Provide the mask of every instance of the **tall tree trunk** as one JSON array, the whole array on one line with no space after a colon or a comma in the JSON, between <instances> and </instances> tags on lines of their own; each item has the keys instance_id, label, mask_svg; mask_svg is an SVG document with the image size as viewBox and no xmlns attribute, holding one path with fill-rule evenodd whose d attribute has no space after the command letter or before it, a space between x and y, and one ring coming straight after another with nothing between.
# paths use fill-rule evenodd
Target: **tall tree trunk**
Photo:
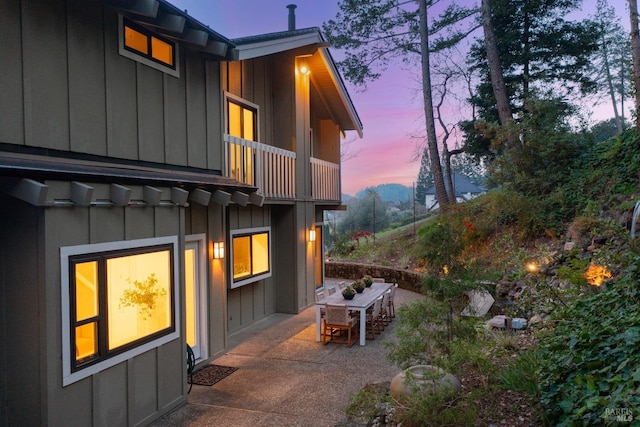
<instances>
[{"instance_id":1,"label":"tall tree trunk","mask_svg":"<svg viewBox=\"0 0 640 427\"><path fill-rule=\"evenodd\" d=\"M497 41L493 29L491 18L491 11L490 0L482 0L482 23L485 37L485 41L487 53L487 58L490 71L492 86L497 105L500 122L504 127L512 117L512 113L504 80L500 63L497 46Z\"/></svg>"},{"instance_id":2,"label":"tall tree trunk","mask_svg":"<svg viewBox=\"0 0 640 427\"><path fill-rule=\"evenodd\" d=\"M611 72L611 67L609 61L609 54L608 47L604 32L601 34L602 40L602 52L603 56L606 79L609 91L614 112L614 117L618 134L619 133L622 133L623 127L623 123L617 108L616 98L615 95L616 95Z\"/></svg>"},{"instance_id":3,"label":"tall tree trunk","mask_svg":"<svg viewBox=\"0 0 640 427\"><path fill-rule=\"evenodd\" d=\"M640 42L639 25L637 0L628 0L630 13L631 46L631 50L633 63L633 76L635 97L636 119L636 127L640 132L640 120L638 117L638 112L640 112Z\"/></svg>"},{"instance_id":4,"label":"tall tree trunk","mask_svg":"<svg viewBox=\"0 0 640 427\"><path fill-rule=\"evenodd\" d=\"M418 0L419 4L419 16L421 48L422 82L425 120L427 135L427 142L437 199L441 208L445 207L449 202L443 176L438 147L436 133L431 85L429 45L427 19L427 7L426 0Z\"/></svg>"}]
</instances>

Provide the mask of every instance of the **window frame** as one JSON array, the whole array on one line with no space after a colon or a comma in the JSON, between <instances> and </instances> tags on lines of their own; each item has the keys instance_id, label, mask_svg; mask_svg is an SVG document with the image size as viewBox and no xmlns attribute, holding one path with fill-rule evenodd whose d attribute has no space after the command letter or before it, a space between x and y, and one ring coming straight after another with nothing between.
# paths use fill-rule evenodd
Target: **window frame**
<instances>
[{"instance_id":1,"label":"window frame","mask_svg":"<svg viewBox=\"0 0 640 427\"><path fill-rule=\"evenodd\" d=\"M259 133L260 125L259 115L260 109L258 105L240 97L229 92L224 91L224 96L225 132L230 136L229 121L229 109L228 105L230 101L244 109L253 111L254 115L254 130L253 128L254 137L255 138L249 141L260 142L260 137ZM243 139L247 138L242 137Z\"/></svg>"},{"instance_id":2,"label":"window frame","mask_svg":"<svg viewBox=\"0 0 640 427\"><path fill-rule=\"evenodd\" d=\"M273 269L272 264L273 255L272 248L272 238L271 227L259 227L234 230L230 231L230 269L230 288L233 289L237 288L271 277ZM267 233L268 247L268 271L256 274L252 274L247 277L243 277L238 280L234 279L234 239L240 237L244 237L262 234Z\"/></svg>"},{"instance_id":3,"label":"window frame","mask_svg":"<svg viewBox=\"0 0 640 427\"><path fill-rule=\"evenodd\" d=\"M224 96L224 128L227 135L251 142L248 144L239 144L233 143L228 147L225 160L226 164L225 168L229 177L246 184L255 186L258 172L255 144L259 143L259 106L225 91ZM240 136L231 134L231 123L230 104L237 106L240 110ZM245 133L245 111L252 112L252 128L253 138L247 139Z\"/></svg>"},{"instance_id":4,"label":"window frame","mask_svg":"<svg viewBox=\"0 0 640 427\"><path fill-rule=\"evenodd\" d=\"M177 235L153 238L62 247L60 249L61 275L61 306L63 382L63 386L69 385L176 339L180 338L179 271L179 260L180 256ZM90 361L76 365L74 354L71 349L74 344L75 326L72 322L73 301L75 296L70 295L75 286L71 283L72 274L71 267L73 260L85 261L99 259L106 260L124 255L133 255L158 252L168 249L170 251L169 272L172 281L169 285L171 306L170 321L170 326L134 341L127 343L107 352ZM102 298L108 285L104 282L105 276L99 279L98 293ZM98 341L106 339L103 334L108 331L108 325L102 325L103 336L98 335ZM102 313L102 317L107 317L107 313Z\"/></svg>"},{"instance_id":5,"label":"window frame","mask_svg":"<svg viewBox=\"0 0 640 427\"><path fill-rule=\"evenodd\" d=\"M119 30L118 34L119 54L125 57L148 66L177 78L180 78L179 53L179 44L171 40L161 36L153 32L142 26L136 24L122 15L119 15ZM151 43L151 37L173 46L173 65L168 64L153 57L151 53L145 54L139 51L125 45L125 26L126 26L148 37L149 46Z\"/></svg>"}]
</instances>

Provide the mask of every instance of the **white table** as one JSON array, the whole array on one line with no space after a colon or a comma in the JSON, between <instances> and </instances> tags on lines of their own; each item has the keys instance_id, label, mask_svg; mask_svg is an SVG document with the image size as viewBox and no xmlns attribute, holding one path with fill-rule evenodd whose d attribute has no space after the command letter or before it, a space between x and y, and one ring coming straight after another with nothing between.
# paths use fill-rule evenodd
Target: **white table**
<instances>
[{"instance_id":1,"label":"white table","mask_svg":"<svg viewBox=\"0 0 640 427\"><path fill-rule=\"evenodd\" d=\"M332 304L346 304L348 309L352 311L359 311L360 315L359 327L360 329L360 345L364 347L366 340L366 310L373 305L375 301L391 288L394 285L390 283L373 283L371 287L364 290L363 293L356 293L355 297L351 300L344 299L340 290L316 302L316 341L321 341L321 310L327 303Z\"/></svg>"}]
</instances>

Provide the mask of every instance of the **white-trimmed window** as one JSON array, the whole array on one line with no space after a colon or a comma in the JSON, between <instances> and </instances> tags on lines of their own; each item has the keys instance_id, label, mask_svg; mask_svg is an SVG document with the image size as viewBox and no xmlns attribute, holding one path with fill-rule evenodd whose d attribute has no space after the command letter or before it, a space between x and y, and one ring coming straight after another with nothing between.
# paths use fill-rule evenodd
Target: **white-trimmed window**
<instances>
[{"instance_id":1,"label":"white-trimmed window","mask_svg":"<svg viewBox=\"0 0 640 427\"><path fill-rule=\"evenodd\" d=\"M245 141L241 143L237 142L230 143L227 162L228 160L229 177L250 185L255 185L255 148L247 141L258 142L258 106L227 93L225 97L226 125L226 131L228 135L239 138Z\"/></svg>"},{"instance_id":2,"label":"white-trimmed window","mask_svg":"<svg viewBox=\"0 0 640 427\"><path fill-rule=\"evenodd\" d=\"M232 281L231 288L236 288L271 276L271 241L270 237L271 233L270 227L262 227L258 228L244 229L231 231L231 251Z\"/></svg>"},{"instance_id":3,"label":"white-trimmed window","mask_svg":"<svg viewBox=\"0 0 640 427\"><path fill-rule=\"evenodd\" d=\"M179 45L171 40L160 36L156 34L144 27L135 23L120 15L119 18L119 52L121 55L176 77L180 76L178 61Z\"/></svg>"},{"instance_id":4,"label":"white-trimmed window","mask_svg":"<svg viewBox=\"0 0 640 427\"><path fill-rule=\"evenodd\" d=\"M70 384L179 337L179 315L176 303L178 299L178 241L176 236L66 247L61 248L62 317L63 357L63 386Z\"/></svg>"}]
</instances>

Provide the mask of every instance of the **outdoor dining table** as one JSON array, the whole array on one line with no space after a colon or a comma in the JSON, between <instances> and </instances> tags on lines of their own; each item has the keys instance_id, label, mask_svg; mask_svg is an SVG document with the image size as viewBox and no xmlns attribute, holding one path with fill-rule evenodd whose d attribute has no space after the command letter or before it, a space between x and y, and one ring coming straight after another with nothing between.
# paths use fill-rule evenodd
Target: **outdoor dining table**
<instances>
[{"instance_id":1,"label":"outdoor dining table","mask_svg":"<svg viewBox=\"0 0 640 427\"><path fill-rule=\"evenodd\" d=\"M352 300L348 300L343 297L341 292L336 292L333 294L321 299L316 302L316 341L321 341L321 308L327 304L346 304L348 309L352 311L358 311L360 314L359 325L360 333L359 344L364 347L366 340L366 312L368 308L372 306L378 298L379 298L394 285L391 283L373 283L371 287L367 288L361 293L357 293Z\"/></svg>"}]
</instances>

